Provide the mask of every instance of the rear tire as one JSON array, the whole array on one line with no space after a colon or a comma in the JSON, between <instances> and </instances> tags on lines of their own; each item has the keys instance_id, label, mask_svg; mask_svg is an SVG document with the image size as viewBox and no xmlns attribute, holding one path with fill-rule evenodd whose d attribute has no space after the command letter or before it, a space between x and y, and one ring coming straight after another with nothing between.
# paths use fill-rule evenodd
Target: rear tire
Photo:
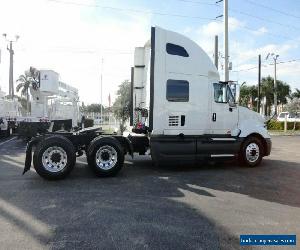
<instances>
[{"instance_id":1,"label":"rear tire","mask_svg":"<svg viewBox=\"0 0 300 250\"><path fill-rule=\"evenodd\" d=\"M256 137L248 137L250 138L246 138L246 139L242 145L241 150L239 156L239 160L242 166L243 165L249 167L255 167L259 165L261 163L264 150L261 140Z\"/></svg>"},{"instance_id":2,"label":"rear tire","mask_svg":"<svg viewBox=\"0 0 300 250\"><path fill-rule=\"evenodd\" d=\"M122 169L124 162L124 151L122 146L119 141L112 137L96 137L90 144L87 151L87 161L90 167L98 177L105 177L114 176Z\"/></svg>"},{"instance_id":3,"label":"rear tire","mask_svg":"<svg viewBox=\"0 0 300 250\"><path fill-rule=\"evenodd\" d=\"M75 149L71 141L66 138L62 136L52 136L46 138L39 143L36 148L33 158L33 164L36 171L40 176L46 179L51 180L56 180L65 178L73 169L76 161L76 154Z\"/></svg>"}]
</instances>

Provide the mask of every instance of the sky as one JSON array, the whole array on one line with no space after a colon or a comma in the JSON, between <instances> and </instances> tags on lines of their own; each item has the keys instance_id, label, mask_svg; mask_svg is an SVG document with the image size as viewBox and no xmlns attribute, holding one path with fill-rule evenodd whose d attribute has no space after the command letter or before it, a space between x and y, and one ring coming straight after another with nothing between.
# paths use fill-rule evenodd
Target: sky
<instances>
[{"instance_id":1,"label":"sky","mask_svg":"<svg viewBox=\"0 0 300 250\"><path fill-rule=\"evenodd\" d=\"M119 84L123 81L130 78L130 69L133 64L133 52L135 47L143 46L150 37L151 26L159 26L183 34L196 42L213 58L214 44L214 36L219 35L220 67L221 79L223 75L223 21L222 17L215 18L223 14L223 2L217 4L212 0L167 0L163 1L153 0L42 0L0 0L0 34L7 33L9 39L13 40L16 34L20 36L19 40L14 43L14 81L31 66L41 69L52 69L59 73L61 80L79 89L80 101L88 104L101 102L100 76L102 71L103 87L103 104L108 106L108 94L114 101ZM300 1L288 0L229 0L229 54L232 67L230 74L230 79L241 83L245 82L250 85L257 84L257 68L258 54L262 55L262 76L274 75L274 66L271 58L265 60L268 53L274 53L279 55L277 68L277 79L287 82L293 88L300 88L300 52L299 48L300 40ZM1 57L0 68L0 88L8 93L9 54L6 49L7 43L1 35L0 40Z\"/></svg>"}]
</instances>

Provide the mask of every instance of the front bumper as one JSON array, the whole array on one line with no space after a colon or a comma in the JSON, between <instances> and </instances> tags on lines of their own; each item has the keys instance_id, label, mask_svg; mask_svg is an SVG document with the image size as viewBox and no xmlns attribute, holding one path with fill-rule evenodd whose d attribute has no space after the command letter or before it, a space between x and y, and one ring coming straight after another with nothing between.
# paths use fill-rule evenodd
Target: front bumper
<instances>
[{"instance_id":1,"label":"front bumper","mask_svg":"<svg viewBox=\"0 0 300 250\"><path fill-rule=\"evenodd\" d=\"M265 156L266 156L270 155L272 146L272 142L270 138L266 138L268 139L265 139L266 143Z\"/></svg>"}]
</instances>

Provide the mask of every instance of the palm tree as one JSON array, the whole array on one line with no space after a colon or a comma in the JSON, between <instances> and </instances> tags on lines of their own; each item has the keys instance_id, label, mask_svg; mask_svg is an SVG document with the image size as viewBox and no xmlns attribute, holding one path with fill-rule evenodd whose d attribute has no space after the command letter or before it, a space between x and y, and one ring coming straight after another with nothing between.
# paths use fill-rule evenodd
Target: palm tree
<instances>
[{"instance_id":1,"label":"palm tree","mask_svg":"<svg viewBox=\"0 0 300 250\"><path fill-rule=\"evenodd\" d=\"M270 115L271 107L274 103L274 79L270 76L266 77L263 77L261 83L261 94L266 97L266 105L268 108L268 113L266 108L266 115ZM286 83L282 81L278 80L276 81L277 85L277 99L278 103L285 104L287 103L287 97L289 97L291 92L290 87L287 83Z\"/></svg>"},{"instance_id":2,"label":"palm tree","mask_svg":"<svg viewBox=\"0 0 300 250\"><path fill-rule=\"evenodd\" d=\"M19 83L16 88L16 89L18 93L21 89L21 95L26 97L27 107L26 109L28 113L29 111L29 89L32 88L35 90L38 88L39 76L39 71L33 67L30 67L30 69L26 71L25 72L23 75L20 75L17 81Z\"/></svg>"},{"instance_id":3,"label":"palm tree","mask_svg":"<svg viewBox=\"0 0 300 250\"><path fill-rule=\"evenodd\" d=\"M300 98L300 91L297 87L295 90L295 92L293 92L291 96L293 98L291 99L296 98Z\"/></svg>"},{"instance_id":4,"label":"palm tree","mask_svg":"<svg viewBox=\"0 0 300 250\"><path fill-rule=\"evenodd\" d=\"M240 105L243 106L248 107L248 105L251 100L254 101L256 100L257 96L257 88L256 86L252 86L244 85L244 82L241 86L240 91ZM256 110L256 106L253 102L254 110Z\"/></svg>"},{"instance_id":5,"label":"palm tree","mask_svg":"<svg viewBox=\"0 0 300 250\"><path fill-rule=\"evenodd\" d=\"M36 89L38 88L40 73L36 68L32 67L29 68L30 75L32 78L32 85L33 89L37 90Z\"/></svg>"}]
</instances>

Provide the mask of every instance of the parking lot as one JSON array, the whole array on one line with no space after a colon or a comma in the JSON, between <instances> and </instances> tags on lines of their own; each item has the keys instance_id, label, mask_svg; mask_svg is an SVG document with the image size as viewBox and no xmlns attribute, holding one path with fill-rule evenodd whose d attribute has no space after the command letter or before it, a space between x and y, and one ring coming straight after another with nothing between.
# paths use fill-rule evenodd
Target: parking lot
<instances>
[{"instance_id":1,"label":"parking lot","mask_svg":"<svg viewBox=\"0 0 300 250\"><path fill-rule=\"evenodd\" d=\"M177 166L161 167L152 166L149 156L138 156L133 160L127 157L125 166L119 175L113 178L97 178L88 168L84 157L78 158L75 169L67 179L60 181L46 181L39 177L33 169L22 176L25 146L23 142L13 138L0 141L0 249L135 249L239 249L239 234L296 234L300 236L300 136L275 136L273 140L273 147L271 156L265 158L261 166L252 169L240 167L235 163L208 163L192 167Z\"/></svg>"}]
</instances>

